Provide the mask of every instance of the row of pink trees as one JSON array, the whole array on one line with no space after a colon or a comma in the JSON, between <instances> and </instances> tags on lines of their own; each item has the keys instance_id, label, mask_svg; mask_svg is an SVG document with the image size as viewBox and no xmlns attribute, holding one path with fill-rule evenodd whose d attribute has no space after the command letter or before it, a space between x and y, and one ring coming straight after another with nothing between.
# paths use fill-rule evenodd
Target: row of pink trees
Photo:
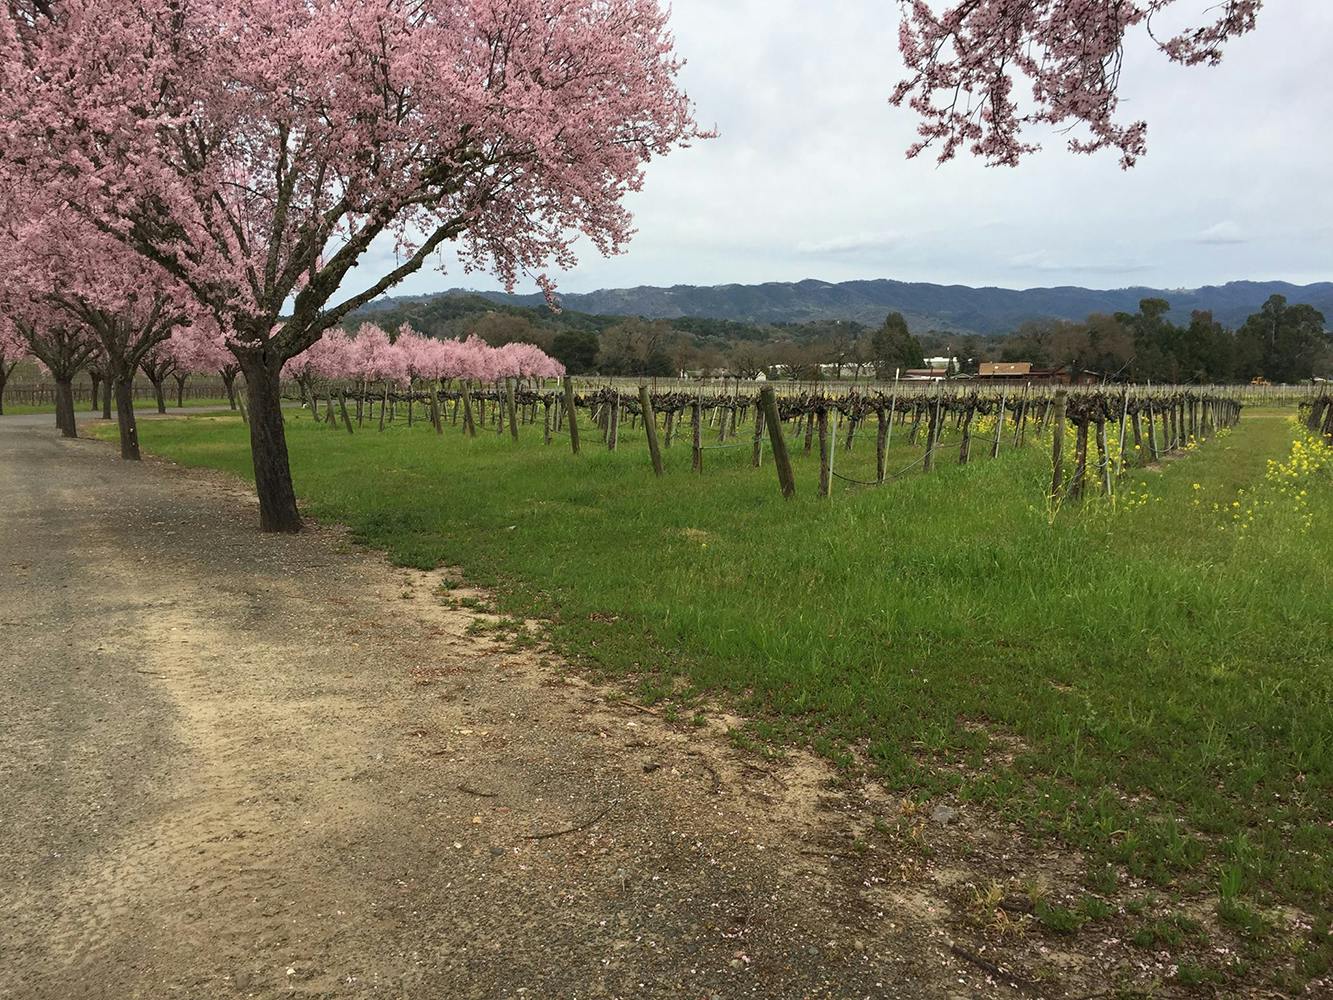
<instances>
[{"instance_id":1,"label":"row of pink trees","mask_svg":"<svg viewBox=\"0 0 1333 1000\"><path fill-rule=\"evenodd\" d=\"M75 240L98 245L104 265L96 283L85 272L76 283L88 301L79 312L108 311L141 330L155 311L158 322L216 324L246 378L253 464L264 530L299 530L280 407L279 372L351 313L425 265L448 243L467 269L490 270L511 286L520 274L540 271L574 264L573 241L581 233L602 253L619 252L633 232L622 198L642 185L644 164L702 135L676 82L680 64L657 0L156 0L11 0L0 8L0 175L66 223ZM382 236L396 245L394 264L370 268L366 251ZM141 291L170 287L167 304Z\"/></svg>"},{"instance_id":2,"label":"row of pink trees","mask_svg":"<svg viewBox=\"0 0 1333 1000\"><path fill-rule=\"evenodd\" d=\"M376 324L364 323L353 338L341 331L332 331L306 351L288 361L283 370L285 376L298 380L315 378L330 381L386 382L407 388L419 382L463 381L492 382L508 378L559 378L565 374L564 366L534 345L517 342L494 348L474 335L464 340L442 340L424 337L405 325L394 340Z\"/></svg>"}]
</instances>

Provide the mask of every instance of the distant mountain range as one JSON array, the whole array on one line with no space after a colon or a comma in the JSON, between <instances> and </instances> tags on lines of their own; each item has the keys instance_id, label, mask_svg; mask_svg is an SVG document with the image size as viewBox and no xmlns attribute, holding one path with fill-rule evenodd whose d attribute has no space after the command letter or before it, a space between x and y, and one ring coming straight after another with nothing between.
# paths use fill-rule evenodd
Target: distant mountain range
<instances>
[{"instance_id":1,"label":"distant mountain range","mask_svg":"<svg viewBox=\"0 0 1333 1000\"><path fill-rule=\"evenodd\" d=\"M914 333L935 330L987 334L1009 333L1024 321L1045 318L1080 320L1093 313L1133 312L1143 298L1160 297L1171 303L1173 320L1186 323L1192 310L1211 310L1217 320L1229 327L1238 326L1273 294L1283 294L1292 302L1313 305L1333 321L1333 281L1300 286L1278 281L1263 282L1239 281L1193 289L1155 289L1140 287L1109 290L1063 287L1018 290L904 282L884 279L832 283L815 280L754 285L640 287L561 295L564 308L594 315L635 316L653 319L699 317L755 323L790 323L842 320L878 325L891 310L903 313ZM499 304L532 308L545 305L542 296L452 290L432 295L381 299L362 311L372 312L449 295L480 295Z\"/></svg>"}]
</instances>

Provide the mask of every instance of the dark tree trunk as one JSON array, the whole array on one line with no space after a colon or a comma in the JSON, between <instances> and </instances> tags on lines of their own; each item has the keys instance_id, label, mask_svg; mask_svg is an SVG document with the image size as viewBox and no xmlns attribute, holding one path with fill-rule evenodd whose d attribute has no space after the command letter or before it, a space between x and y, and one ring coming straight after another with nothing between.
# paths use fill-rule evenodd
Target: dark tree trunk
<instances>
[{"instance_id":1,"label":"dark tree trunk","mask_svg":"<svg viewBox=\"0 0 1333 1000\"><path fill-rule=\"evenodd\" d=\"M141 460L133 402L133 372L127 372L114 380L114 389L122 460Z\"/></svg>"},{"instance_id":2,"label":"dark tree trunk","mask_svg":"<svg viewBox=\"0 0 1333 1000\"><path fill-rule=\"evenodd\" d=\"M229 374L225 371L220 373L223 380L229 404L229 408L233 411L237 409L237 404L235 388L235 373Z\"/></svg>"},{"instance_id":3,"label":"dark tree trunk","mask_svg":"<svg viewBox=\"0 0 1333 1000\"><path fill-rule=\"evenodd\" d=\"M259 355L246 357L242 362L246 383L253 465L260 508L261 530L268 532L296 533L302 529L292 482L281 405L279 362L271 366Z\"/></svg>"},{"instance_id":4,"label":"dark tree trunk","mask_svg":"<svg viewBox=\"0 0 1333 1000\"><path fill-rule=\"evenodd\" d=\"M3 361L0 361L0 416L4 415L4 405L3 407L5 389L9 374Z\"/></svg>"},{"instance_id":5,"label":"dark tree trunk","mask_svg":"<svg viewBox=\"0 0 1333 1000\"><path fill-rule=\"evenodd\" d=\"M184 390L188 375L173 375L176 385L177 409L184 409Z\"/></svg>"},{"instance_id":6,"label":"dark tree trunk","mask_svg":"<svg viewBox=\"0 0 1333 1000\"><path fill-rule=\"evenodd\" d=\"M55 388L56 423L65 438L77 438L77 433L73 398L72 379L56 379Z\"/></svg>"},{"instance_id":7,"label":"dark tree trunk","mask_svg":"<svg viewBox=\"0 0 1333 1000\"><path fill-rule=\"evenodd\" d=\"M112 379L107 375L103 380L102 405L102 418L109 421L112 417L113 397L113 392Z\"/></svg>"},{"instance_id":8,"label":"dark tree trunk","mask_svg":"<svg viewBox=\"0 0 1333 1000\"><path fill-rule=\"evenodd\" d=\"M167 410L163 386L163 380L149 378L153 386L155 394L155 400L159 414L165 414Z\"/></svg>"},{"instance_id":9,"label":"dark tree trunk","mask_svg":"<svg viewBox=\"0 0 1333 1000\"><path fill-rule=\"evenodd\" d=\"M90 412L96 412L99 408L99 400L100 396L99 391L102 380L100 374L90 371L89 375L91 384L91 399Z\"/></svg>"}]
</instances>

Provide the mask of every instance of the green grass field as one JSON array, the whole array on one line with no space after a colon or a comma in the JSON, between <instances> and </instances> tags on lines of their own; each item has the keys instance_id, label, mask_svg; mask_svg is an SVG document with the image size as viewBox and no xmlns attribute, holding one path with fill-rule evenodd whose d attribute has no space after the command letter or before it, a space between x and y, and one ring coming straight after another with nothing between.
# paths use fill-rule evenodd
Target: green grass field
<instances>
[{"instance_id":1,"label":"green grass field","mask_svg":"<svg viewBox=\"0 0 1333 1000\"><path fill-rule=\"evenodd\" d=\"M33 405L23 404L12 404L7 401L4 405L4 415L16 415L49 413L54 415L54 404ZM227 398L212 398L185 399L184 404L185 409L224 407L228 405ZM153 399L138 399L135 404L136 412L140 415L157 413ZM79 419L100 416L100 410L93 412L86 401L82 401L76 405L76 414ZM176 409L175 396L170 395L167 400L168 409Z\"/></svg>"},{"instance_id":2,"label":"green grass field","mask_svg":"<svg viewBox=\"0 0 1333 1000\"><path fill-rule=\"evenodd\" d=\"M350 436L295 415L287 427L297 489L310 515L350 525L357 538L410 566L460 565L471 580L494 588L502 612L547 619L556 648L584 666L629 679L637 697L683 716L703 697L720 698L753 720L735 740L766 752L808 743L848 770L864 766L890 787L923 799L949 793L1085 853L1087 889L1113 896L1128 880L1143 880L1170 896L1213 899L1218 919L1249 940L1256 956L1281 947L1300 982L1329 968L1333 861L1333 461L1292 448L1302 434L1286 412L1249 412L1237 429L1160 468L1126 475L1115 504L1099 499L1051 514L1043 498L1050 474L1045 444L958 466L946 439L939 470L868 490L840 485L831 501L815 498L816 461L795 449L799 496L783 502L770 464L751 470L749 446L706 451L704 475L692 475L682 441L667 453L667 476L653 478L641 434L626 429L614 454L588 428L577 459L562 436L549 448L531 426L517 444L491 431L469 441L451 426L441 438L423 421ZM144 423L144 446L179 462L250 475L247 437L239 420L229 415ZM1277 903L1297 905L1316 918L1310 935L1282 941L1270 912ZM850 478L872 478L872 428L836 466ZM904 467L919 455L897 429L889 468Z\"/></svg>"}]
</instances>

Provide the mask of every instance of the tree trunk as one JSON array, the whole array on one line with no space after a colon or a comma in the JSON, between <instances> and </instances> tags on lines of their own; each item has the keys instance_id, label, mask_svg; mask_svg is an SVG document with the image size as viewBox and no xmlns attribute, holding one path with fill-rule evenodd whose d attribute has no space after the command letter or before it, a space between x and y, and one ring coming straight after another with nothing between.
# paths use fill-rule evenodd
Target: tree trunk
<instances>
[{"instance_id":1,"label":"tree trunk","mask_svg":"<svg viewBox=\"0 0 1333 1000\"><path fill-rule=\"evenodd\" d=\"M108 421L112 419L113 397L113 378L108 374L103 380L102 403L102 418Z\"/></svg>"},{"instance_id":2,"label":"tree trunk","mask_svg":"<svg viewBox=\"0 0 1333 1000\"><path fill-rule=\"evenodd\" d=\"M114 391L120 440L122 460L141 460L133 403L133 372L128 372L114 379Z\"/></svg>"},{"instance_id":3,"label":"tree trunk","mask_svg":"<svg viewBox=\"0 0 1333 1000\"><path fill-rule=\"evenodd\" d=\"M77 434L73 399L72 382L70 378L56 379L55 386L56 423L65 438L76 438Z\"/></svg>"},{"instance_id":4,"label":"tree trunk","mask_svg":"<svg viewBox=\"0 0 1333 1000\"><path fill-rule=\"evenodd\" d=\"M5 389L9 373L6 369L5 363L0 360L0 416L4 415L4 407L3 405Z\"/></svg>"},{"instance_id":5,"label":"tree trunk","mask_svg":"<svg viewBox=\"0 0 1333 1000\"><path fill-rule=\"evenodd\" d=\"M228 375L225 371L220 373L223 381L229 404L229 408L233 411L237 409L237 403L235 389L235 374Z\"/></svg>"},{"instance_id":6,"label":"tree trunk","mask_svg":"<svg viewBox=\"0 0 1333 1000\"><path fill-rule=\"evenodd\" d=\"M99 390L102 380L99 374L90 371L91 395L91 399L90 412L96 412L99 408Z\"/></svg>"},{"instance_id":7,"label":"tree trunk","mask_svg":"<svg viewBox=\"0 0 1333 1000\"><path fill-rule=\"evenodd\" d=\"M163 381L159 379L154 379L149 377L154 389L157 408L159 414L165 414L167 410L163 386Z\"/></svg>"},{"instance_id":8,"label":"tree trunk","mask_svg":"<svg viewBox=\"0 0 1333 1000\"><path fill-rule=\"evenodd\" d=\"M176 383L177 391L177 409L184 409L184 389L188 376L175 375L173 377Z\"/></svg>"},{"instance_id":9,"label":"tree trunk","mask_svg":"<svg viewBox=\"0 0 1333 1000\"><path fill-rule=\"evenodd\" d=\"M247 356L242 362L246 384L253 466L260 509L261 531L277 533L295 533L302 529L292 482L283 420L278 365L269 366L261 356Z\"/></svg>"}]
</instances>

